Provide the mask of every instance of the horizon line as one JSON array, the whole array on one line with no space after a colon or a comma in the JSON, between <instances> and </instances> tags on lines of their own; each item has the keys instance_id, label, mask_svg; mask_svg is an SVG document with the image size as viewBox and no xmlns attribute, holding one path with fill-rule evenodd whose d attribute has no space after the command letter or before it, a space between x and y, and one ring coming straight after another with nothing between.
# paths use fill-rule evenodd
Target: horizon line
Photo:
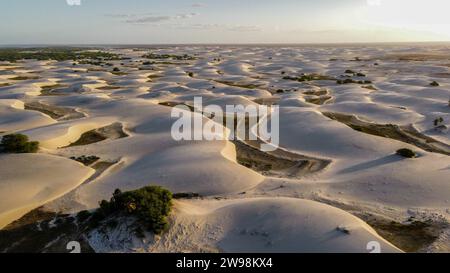
<instances>
[{"instance_id":1,"label":"horizon line","mask_svg":"<svg viewBox=\"0 0 450 273\"><path fill-rule=\"evenodd\" d=\"M166 46L285 46L308 45L390 45L413 44L450 44L450 40L446 41L410 41L388 42L310 42L288 43L268 43L264 42L258 43L29 43L7 44L0 44L0 47L19 47L28 46L47 47L54 46L61 47L68 46L66 47L84 46L88 47L101 46Z\"/></svg>"}]
</instances>

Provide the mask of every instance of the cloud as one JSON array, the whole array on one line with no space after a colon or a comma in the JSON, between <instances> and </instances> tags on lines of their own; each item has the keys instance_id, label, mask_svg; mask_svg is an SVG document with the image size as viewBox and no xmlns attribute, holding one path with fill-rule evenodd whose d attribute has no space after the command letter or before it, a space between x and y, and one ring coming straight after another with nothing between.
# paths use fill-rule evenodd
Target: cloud
<instances>
[{"instance_id":1,"label":"cloud","mask_svg":"<svg viewBox=\"0 0 450 273\"><path fill-rule=\"evenodd\" d=\"M260 27L256 26L238 25L234 26L227 27L229 31L244 32L252 32L261 31L262 29Z\"/></svg>"},{"instance_id":2,"label":"cloud","mask_svg":"<svg viewBox=\"0 0 450 273\"><path fill-rule=\"evenodd\" d=\"M235 32L253 32L262 31L262 28L258 26L250 25L234 25L214 24L194 24L190 25L184 26L185 28L198 29L210 30L212 29L228 31Z\"/></svg>"},{"instance_id":3,"label":"cloud","mask_svg":"<svg viewBox=\"0 0 450 273\"><path fill-rule=\"evenodd\" d=\"M106 14L103 16L114 18L130 18L141 17L146 16L153 15L153 13L142 13L140 14Z\"/></svg>"},{"instance_id":4,"label":"cloud","mask_svg":"<svg viewBox=\"0 0 450 273\"><path fill-rule=\"evenodd\" d=\"M185 14L179 14L173 17L175 19L184 19L191 18L198 15L197 13L189 13Z\"/></svg>"},{"instance_id":5,"label":"cloud","mask_svg":"<svg viewBox=\"0 0 450 273\"><path fill-rule=\"evenodd\" d=\"M137 24L154 23L157 23L171 20L172 17L170 16L146 16L148 17L144 17L129 19L124 22L128 23Z\"/></svg>"},{"instance_id":6,"label":"cloud","mask_svg":"<svg viewBox=\"0 0 450 273\"><path fill-rule=\"evenodd\" d=\"M164 22L169 21L187 19L191 18L198 15L197 13L188 13L172 15L159 15L151 14L150 12L150 14L146 16L133 14L117 14L113 16L109 16L111 17L118 18L126 18L125 23L136 24L151 24Z\"/></svg>"},{"instance_id":7,"label":"cloud","mask_svg":"<svg viewBox=\"0 0 450 273\"><path fill-rule=\"evenodd\" d=\"M70 6L80 6L81 4L81 0L66 0L66 3Z\"/></svg>"},{"instance_id":8,"label":"cloud","mask_svg":"<svg viewBox=\"0 0 450 273\"><path fill-rule=\"evenodd\" d=\"M190 6L196 8L201 8L207 6L203 3L194 3Z\"/></svg>"}]
</instances>

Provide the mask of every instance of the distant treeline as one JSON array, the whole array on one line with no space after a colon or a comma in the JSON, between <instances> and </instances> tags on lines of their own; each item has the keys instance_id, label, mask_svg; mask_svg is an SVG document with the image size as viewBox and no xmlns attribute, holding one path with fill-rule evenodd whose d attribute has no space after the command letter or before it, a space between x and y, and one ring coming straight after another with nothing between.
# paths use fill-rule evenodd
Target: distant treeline
<instances>
[{"instance_id":1,"label":"distant treeline","mask_svg":"<svg viewBox=\"0 0 450 273\"><path fill-rule=\"evenodd\" d=\"M100 60L104 61L119 60L121 59L119 55L103 51L83 48L2 48L0 51L0 61L4 61L15 62L21 60L46 60L65 61Z\"/></svg>"}]
</instances>

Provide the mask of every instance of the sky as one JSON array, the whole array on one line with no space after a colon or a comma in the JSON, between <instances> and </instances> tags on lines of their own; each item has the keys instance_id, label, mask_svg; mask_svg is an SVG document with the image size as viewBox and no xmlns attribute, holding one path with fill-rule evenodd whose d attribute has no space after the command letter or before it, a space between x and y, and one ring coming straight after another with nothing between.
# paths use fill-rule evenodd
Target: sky
<instances>
[{"instance_id":1,"label":"sky","mask_svg":"<svg viewBox=\"0 0 450 273\"><path fill-rule=\"evenodd\" d=\"M165 44L226 43L230 44L251 43L350 43L383 42L438 41L450 41L450 1L445 0L257 0L88 0L0 0L0 44L6 45L31 44Z\"/></svg>"}]
</instances>

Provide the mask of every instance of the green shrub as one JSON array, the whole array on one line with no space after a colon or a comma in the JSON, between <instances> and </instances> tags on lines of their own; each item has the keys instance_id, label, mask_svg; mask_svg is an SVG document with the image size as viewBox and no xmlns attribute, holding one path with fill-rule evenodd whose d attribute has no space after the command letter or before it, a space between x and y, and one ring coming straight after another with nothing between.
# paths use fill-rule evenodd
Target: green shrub
<instances>
[{"instance_id":1,"label":"green shrub","mask_svg":"<svg viewBox=\"0 0 450 273\"><path fill-rule=\"evenodd\" d=\"M177 193L173 194L173 199L190 199L197 198L201 197L200 194L191 192L183 192L181 193Z\"/></svg>"},{"instance_id":2,"label":"green shrub","mask_svg":"<svg viewBox=\"0 0 450 273\"><path fill-rule=\"evenodd\" d=\"M100 203L100 208L98 209L98 213L104 216L119 212L130 214L135 216L150 230L157 234L159 234L166 230L168 226L168 222L166 218L170 213L172 205L172 193L164 188L157 186L150 186L140 189L123 193L117 189L114 193L110 201L102 200ZM96 219L101 219L101 217L96 217Z\"/></svg>"},{"instance_id":3,"label":"green shrub","mask_svg":"<svg viewBox=\"0 0 450 273\"><path fill-rule=\"evenodd\" d=\"M7 135L3 136L1 143L4 152L9 153L35 153L38 151L39 147L39 142L29 142L27 136L22 134L9 134L11 135Z\"/></svg>"},{"instance_id":4,"label":"green shrub","mask_svg":"<svg viewBox=\"0 0 450 273\"><path fill-rule=\"evenodd\" d=\"M301 82L313 81L324 80L334 80L334 78L324 75L317 74L313 73L314 74L301 74L301 76L294 76L296 77L290 76L285 76L281 79L285 80L289 80Z\"/></svg>"},{"instance_id":5,"label":"green shrub","mask_svg":"<svg viewBox=\"0 0 450 273\"><path fill-rule=\"evenodd\" d=\"M196 60L196 58L187 54L182 55L164 54L158 54L150 53L142 56L143 58L152 59L156 59L160 60L164 59L179 60L177 61L186 60Z\"/></svg>"},{"instance_id":6,"label":"green shrub","mask_svg":"<svg viewBox=\"0 0 450 273\"><path fill-rule=\"evenodd\" d=\"M417 156L415 152L409 149L405 148L401 149L399 149L396 153L396 154L406 158L415 158Z\"/></svg>"},{"instance_id":7,"label":"green shrub","mask_svg":"<svg viewBox=\"0 0 450 273\"><path fill-rule=\"evenodd\" d=\"M437 82L435 81L434 81L430 83L430 87L431 86L437 87L441 85Z\"/></svg>"},{"instance_id":8,"label":"green shrub","mask_svg":"<svg viewBox=\"0 0 450 273\"><path fill-rule=\"evenodd\" d=\"M98 161L100 158L96 156L87 156L83 155L79 157L71 157L69 158L75 161L79 162L85 165L85 166L89 166Z\"/></svg>"},{"instance_id":9,"label":"green shrub","mask_svg":"<svg viewBox=\"0 0 450 273\"><path fill-rule=\"evenodd\" d=\"M444 119L441 117L437 118L433 121L434 126L436 126L436 127L440 125L444 122Z\"/></svg>"},{"instance_id":10,"label":"green shrub","mask_svg":"<svg viewBox=\"0 0 450 273\"><path fill-rule=\"evenodd\" d=\"M350 78L348 78L344 80L342 79L337 80L337 84L372 84L372 81L368 80L362 80L356 81Z\"/></svg>"},{"instance_id":11,"label":"green shrub","mask_svg":"<svg viewBox=\"0 0 450 273\"><path fill-rule=\"evenodd\" d=\"M88 210L84 210L79 212L78 212L76 216L78 222L83 222L88 219L91 215L91 214Z\"/></svg>"},{"instance_id":12,"label":"green shrub","mask_svg":"<svg viewBox=\"0 0 450 273\"><path fill-rule=\"evenodd\" d=\"M120 72L120 69L116 67L114 67L113 70L113 72Z\"/></svg>"}]
</instances>

